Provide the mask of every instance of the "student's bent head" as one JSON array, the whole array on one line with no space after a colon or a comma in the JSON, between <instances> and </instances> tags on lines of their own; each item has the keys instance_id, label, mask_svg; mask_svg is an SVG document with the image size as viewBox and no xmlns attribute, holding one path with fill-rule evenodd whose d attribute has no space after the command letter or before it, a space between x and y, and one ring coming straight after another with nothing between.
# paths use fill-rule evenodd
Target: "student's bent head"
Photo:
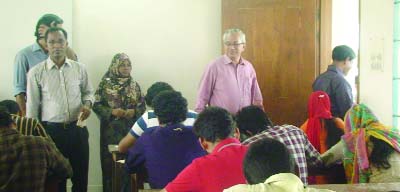
<instances>
[{"instance_id":1,"label":"student's bent head","mask_svg":"<svg viewBox=\"0 0 400 192\"><path fill-rule=\"evenodd\" d=\"M264 183L266 179L273 175L280 173L293 173L294 166L294 162L291 157L285 145L278 141L270 138L266 138L251 144L245 156L243 163L244 174L248 183L253 184Z\"/></svg>"},{"instance_id":2,"label":"student's bent head","mask_svg":"<svg viewBox=\"0 0 400 192\"><path fill-rule=\"evenodd\" d=\"M199 114L194 124L193 130L196 136L202 138L206 141L214 143L220 140L226 139L234 134L235 124L231 115L227 110L217 107L208 107Z\"/></svg>"},{"instance_id":3,"label":"student's bent head","mask_svg":"<svg viewBox=\"0 0 400 192\"><path fill-rule=\"evenodd\" d=\"M186 119L187 109L188 111L187 104L187 100L182 96L180 92L170 90L168 91L164 91L160 93L156 96L155 97L152 102L154 106L154 112L157 117L160 124L174 124L182 122Z\"/></svg>"}]
</instances>

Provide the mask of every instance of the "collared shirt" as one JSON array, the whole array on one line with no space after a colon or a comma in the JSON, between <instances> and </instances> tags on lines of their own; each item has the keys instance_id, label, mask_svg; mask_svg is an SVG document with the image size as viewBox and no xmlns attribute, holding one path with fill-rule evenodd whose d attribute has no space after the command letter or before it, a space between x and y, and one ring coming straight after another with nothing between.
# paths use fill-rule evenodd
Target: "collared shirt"
<instances>
[{"instance_id":1,"label":"collared shirt","mask_svg":"<svg viewBox=\"0 0 400 192\"><path fill-rule=\"evenodd\" d=\"M169 192L184 192L188 191L195 192L214 192L223 190L237 184L244 184L246 181L242 169L242 163L248 146L241 145L239 140L232 138L228 138L221 141L214 149L211 154L196 159L189 165L171 182L164 188Z\"/></svg>"},{"instance_id":2,"label":"collared shirt","mask_svg":"<svg viewBox=\"0 0 400 192\"><path fill-rule=\"evenodd\" d=\"M240 63L236 65L232 63L231 59L225 55L223 55L212 62L208 65L203 75L200 84L195 111L200 112L204 109L206 105L213 106L217 106L228 110L230 113L235 114L242 108L253 104L254 105L262 106L263 101L261 92L257 80L255 71L251 63L241 57Z\"/></svg>"},{"instance_id":3,"label":"collared shirt","mask_svg":"<svg viewBox=\"0 0 400 192\"><path fill-rule=\"evenodd\" d=\"M16 115L11 115L11 117L15 123L16 125L16 130L20 133L24 135L40 136L42 137L49 138L44 128L40 122L36 119L32 118L24 117Z\"/></svg>"},{"instance_id":4,"label":"collared shirt","mask_svg":"<svg viewBox=\"0 0 400 192\"><path fill-rule=\"evenodd\" d=\"M243 144L250 144L264 138L270 138L275 139L286 145L288 150L294 159L297 165L300 178L303 183L307 185L307 178L308 174L307 165L308 164L315 166L322 166L322 161L320 155L316 149L312 145L307 138L303 131L296 127L291 125L284 125L280 126L269 127L264 131L244 141Z\"/></svg>"},{"instance_id":5,"label":"collared shirt","mask_svg":"<svg viewBox=\"0 0 400 192\"><path fill-rule=\"evenodd\" d=\"M129 133L136 138L140 137L145 131L153 129L159 126L159 123L157 118L153 110L149 110L143 114L135 123L132 127ZM197 117L197 113L191 110L189 110L186 115L186 119L182 124L186 127L191 129Z\"/></svg>"},{"instance_id":6,"label":"collared shirt","mask_svg":"<svg viewBox=\"0 0 400 192\"><path fill-rule=\"evenodd\" d=\"M76 121L78 118L81 106L84 101L94 102L94 91L88 79L87 72L83 65L72 60L66 59L60 70L49 57L47 60L37 65L29 71L28 76L27 113L27 117L38 118L39 116L39 111L41 111L41 121L56 122L69 122Z\"/></svg>"},{"instance_id":7,"label":"collared shirt","mask_svg":"<svg viewBox=\"0 0 400 192\"><path fill-rule=\"evenodd\" d=\"M352 89L350 85L344 77L343 72L334 65L329 65L327 71L318 76L312 85L313 91L324 91L329 95L331 103L331 111L333 116L338 117L344 119L345 114L350 108L353 104L353 100Z\"/></svg>"},{"instance_id":8,"label":"collared shirt","mask_svg":"<svg viewBox=\"0 0 400 192\"><path fill-rule=\"evenodd\" d=\"M138 140L133 147L129 149L127 159L125 164L127 169L130 173L134 173L140 170L141 165L145 164L149 178L150 187L159 189L165 187L166 184L174 179L178 174L181 171L196 158L205 155L206 153L201 147L197 138L192 131L192 130L180 124L176 124L156 128L145 132Z\"/></svg>"},{"instance_id":9,"label":"collared shirt","mask_svg":"<svg viewBox=\"0 0 400 192\"><path fill-rule=\"evenodd\" d=\"M69 162L57 149L54 143L47 139L42 137L30 136L25 136L18 133L17 130L10 128L0 128L0 191L8 191L6 192L16 191L43 192L46 179L49 173L58 178L66 178L72 176L72 169Z\"/></svg>"},{"instance_id":10,"label":"collared shirt","mask_svg":"<svg viewBox=\"0 0 400 192\"><path fill-rule=\"evenodd\" d=\"M15 58L14 65L14 75L13 84L14 88L13 92L14 95L18 95L20 93L26 93L27 78L26 76L29 70L36 65L41 62L42 62L48 58L48 54L43 50L37 42L35 42L35 43L25 48L18 52Z\"/></svg>"},{"instance_id":11,"label":"collared shirt","mask_svg":"<svg viewBox=\"0 0 400 192\"><path fill-rule=\"evenodd\" d=\"M223 191L226 192L333 192L333 191L326 189L321 189L305 188L303 184L299 178L295 175L290 173L281 173L270 176L264 183L254 184L255 185L243 184L237 185Z\"/></svg>"}]
</instances>

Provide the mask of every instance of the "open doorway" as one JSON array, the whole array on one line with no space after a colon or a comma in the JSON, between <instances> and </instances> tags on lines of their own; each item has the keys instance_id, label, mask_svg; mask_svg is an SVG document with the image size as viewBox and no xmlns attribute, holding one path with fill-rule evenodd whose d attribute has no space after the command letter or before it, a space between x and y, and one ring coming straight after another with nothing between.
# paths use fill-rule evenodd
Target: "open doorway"
<instances>
[{"instance_id":1,"label":"open doorway","mask_svg":"<svg viewBox=\"0 0 400 192\"><path fill-rule=\"evenodd\" d=\"M352 48L358 57L359 49L359 41L360 37L359 26L359 0L332 0L332 46L331 51L335 46L342 45L347 45ZM350 84L352 88L353 94L354 102L358 102L358 91L358 82L359 66L358 61L357 57L353 62L353 67L350 71L346 78L346 79Z\"/></svg>"}]
</instances>

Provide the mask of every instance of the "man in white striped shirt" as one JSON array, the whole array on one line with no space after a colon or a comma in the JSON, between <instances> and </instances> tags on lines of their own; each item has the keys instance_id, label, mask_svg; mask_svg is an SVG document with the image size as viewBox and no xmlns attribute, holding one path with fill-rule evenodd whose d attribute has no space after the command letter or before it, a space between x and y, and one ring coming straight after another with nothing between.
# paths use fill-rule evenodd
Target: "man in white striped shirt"
<instances>
[{"instance_id":1,"label":"man in white striped shirt","mask_svg":"<svg viewBox=\"0 0 400 192\"><path fill-rule=\"evenodd\" d=\"M47 132L55 142L57 147L65 157L69 159L73 170L72 185L72 191L87 191L89 153L88 132L86 127L78 127L76 122L83 121L89 117L92 104L94 100L94 90L89 82L87 72L83 65L79 63L66 58L67 38L67 34L65 30L61 28L53 27L46 32L45 37L48 46L49 58L31 69L28 74L27 99L27 117L40 118ZM59 183L59 191L66 191L66 179Z\"/></svg>"}]
</instances>

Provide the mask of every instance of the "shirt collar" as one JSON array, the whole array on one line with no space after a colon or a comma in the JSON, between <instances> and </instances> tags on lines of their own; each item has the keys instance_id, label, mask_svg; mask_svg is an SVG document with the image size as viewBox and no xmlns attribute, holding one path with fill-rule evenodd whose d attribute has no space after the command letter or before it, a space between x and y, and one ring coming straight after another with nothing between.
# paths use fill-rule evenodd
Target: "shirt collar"
<instances>
[{"instance_id":1,"label":"shirt collar","mask_svg":"<svg viewBox=\"0 0 400 192\"><path fill-rule=\"evenodd\" d=\"M331 71L335 72L343 76L344 76L344 72L343 74L342 70L339 69L336 65L332 64L328 66L328 70Z\"/></svg>"},{"instance_id":2,"label":"shirt collar","mask_svg":"<svg viewBox=\"0 0 400 192\"><path fill-rule=\"evenodd\" d=\"M301 183L302 183L300 179L295 175L291 173L281 173L273 175L266 179L267 180L263 183L269 184L270 183L283 181L286 182Z\"/></svg>"},{"instance_id":3,"label":"shirt collar","mask_svg":"<svg viewBox=\"0 0 400 192\"><path fill-rule=\"evenodd\" d=\"M225 148L233 145L240 146L241 144L239 140L235 138L227 138L225 139L220 141L214 149L213 148L212 154L217 153L224 149Z\"/></svg>"},{"instance_id":4,"label":"shirt collar","mask_svg":"<svg viewBox=\"0 0 400 192\"><path fill-rule=\"evenodd\" d=\"M36 42L32 45L32 51L35 52L40 51L44 53L45 53L45 52L39 44L40 43Z\"/></svg>"},{"instance_id":5,"label":"shirt collar","mask_svg":"<svg viewBox=\"0 0 400 192\"><path fill-rule=\"evenodd\" d=\"M56 67L56 64L52 61L50 57L48 57L46 61L46 67L48 70L53 68ZM65 67L71 67L71 62L70 60L66 58L65 61L64 66L63 64L62 68Z\"/></svg>"},{"instance_id":6,"label":"shirt collar","mask_svg":"<svg viewBox=\"0 0 400 192\"><path fill-rule=\"evenodd\" d=\"M225 54L223 56L223 63L226 64L233 64L232 60ZM244 65L243 58L241 57L239 61L239 64Z\"/></svg>"}]
</instances>

